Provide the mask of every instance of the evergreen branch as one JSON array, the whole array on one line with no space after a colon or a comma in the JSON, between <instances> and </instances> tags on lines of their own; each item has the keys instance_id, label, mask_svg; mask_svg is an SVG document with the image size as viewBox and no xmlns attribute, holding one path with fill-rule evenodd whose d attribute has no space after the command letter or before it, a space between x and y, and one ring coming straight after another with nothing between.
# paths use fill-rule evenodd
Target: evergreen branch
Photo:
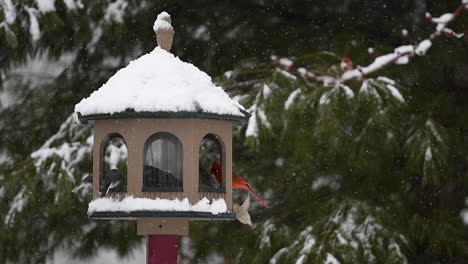
<instances>
[{"instance_id":1,"label":"evergreen branch","mask_svg":"<svg viewBox=\"0 0 468 264\"><path fill-rule=\"evenodd\" d=\"M442 35L441 33L459 38L467 39L466 34L455 33L455 32L447 27L447 25L453 22L456 18L460 16L462 12L468 10L468 6L462 0L462 2L453 13L447 13L434 19L429 13L426 13L426 19L430 22L437 24L436 30L425 39L421 41L416 45L403 45L394 49L394 52L377 57L372 63L364 67L359 66L353 70L352 63L347 56L344 57L340 65L345 72L338 76L317 75L302 68L296 69L289 60L285 63L283 58L279 58L275 56L272 59L280 64L287 72L295 71L305 79L310 79L321 82L326 86L337 85L352 80L359 80L367 76L385 68L390 65L395 64L406 64L409 62L409 58L415 55L424 56L432 45L432 41Z\"/></svg>"},{"instance_id":2,"label":"evergreen branch","mask_svg":"<svg viewBox=\"0 0 468 264\"><path fill-rule=\"evenodd\" d=\"M246 81L233 83L234 84L224 85L222 86L225 92L230 92L238 88L241 88L250 87L255 84L263 82L266 79L262 78L264 79L259 79Z\"/></svg>"},{"instance_id":3,"label":"evergreen branch","mask_svg":"<svg viewBox=\"0 0 468 264\"><path fill-rule=\"evenodd\" d=\"M436 30L426 39L419 42L416 46L408 45L401 46L395 49L394 52L376 58L373 63L365 67L357 67L359 68L345 71L339 78L335 79L333 83L337 84L340 83L355 79L361 79L366 76L376 72L392 64L396 63L403 58L407 58L406 62L400 61L402 64L406 64L409 58L415 54L421 56L425 55L427 51L432 45L432 41L441 35L441 33L446 26L455 20L462 12L466 8L464 3L462 2L453 13L445 14L438 18L432 18L427 12L426 16L430 21L437 24Z\"/></svg>"}]
</instances>

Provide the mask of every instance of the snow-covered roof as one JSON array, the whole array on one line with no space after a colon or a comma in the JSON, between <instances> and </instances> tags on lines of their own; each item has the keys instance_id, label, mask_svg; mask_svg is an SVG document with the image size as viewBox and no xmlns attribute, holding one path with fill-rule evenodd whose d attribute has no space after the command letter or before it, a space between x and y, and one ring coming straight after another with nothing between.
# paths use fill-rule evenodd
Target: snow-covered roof
<instances>
[{"instance_id":1,"label":"snow-covered roof","mask_svg":"<svg viewBox=\"0 0 468 264\"><path fill-rule=\"evenodd\" d=\"M181 112L204 113L232 116L235 120L246 118L245 110L238 102L233 100L219 87L213 84L211 78L192 64L184 62L170 53L157 46L153 51L129 63L127 67L120 70L113 76L100 88L75 106L75 113L82 117L91 115L128 113L129 111L134 112Z\"/></svg>"},{"instance_id":2,"label":"snow-covered roof","mask_svg":"<svg viewBox=\"0 0 468 264\"><path fill-rule=\"evenodd\" d=\"M125 68L121 69L115 74L100 88L84 99L75 106L75 112L81 121L108 118L133 117L172 117L168 114L174 113L176 117L184 117L189 118L194 117L222 119L245 122L249 115L237 101L233 100L219 87L212 83L211 77L192 64L184 62L169 52L158 46L151 52L142 56L128 64ZM163 12L158 17L155 23L159 27L163 27L169 25L168 14Z\"/></svg>"}]
</instances>

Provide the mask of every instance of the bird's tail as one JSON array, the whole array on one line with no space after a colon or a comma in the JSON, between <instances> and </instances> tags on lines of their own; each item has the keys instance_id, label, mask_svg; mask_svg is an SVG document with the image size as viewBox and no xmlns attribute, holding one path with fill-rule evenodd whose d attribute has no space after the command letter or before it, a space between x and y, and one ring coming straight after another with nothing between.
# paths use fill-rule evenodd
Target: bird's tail
<instances>
[{"instance_id":1,"label":"bird's tail","mask_svg":"<svg viewBox=\"0 0 468 264\"><path fill-rule=\"evenodd\" d=\"M269 207L266 203L248 184L246 184L248 191L249 191L258 199L260 203L267 208L269 208Z\"/></svg>"},{"instance_id":2,"label":"bird's tail","mask_svg":"<svg viewBox=\"0 0 468 264\"><path fill-rule=\"evenodd\" d=\"M110 183L106 184L103 192L102 192L100 197L102 198L103 197L107 195L110 189Z\"/></svg>"},{"instance_id":3,"label":"bird's tail","mask_svg":"<svg viewBox=\"0 0 468 264\"><path fill-rule=\"evenodd\" d=\"M72 190L72 192L76 192L84 187L84 184L83 183L81 184Z\"/></svg>"},{"instance_id":4,"label":"bird's tail","mask_svg":"<svg viewBox=\"0 0 468 264\"><path fill-rule=\"evenodd\" d=\"M106 191L105 195L107 196L107 195L111 189L113 189L119 185L120 183L120 181L116 181L112 182L106 186Z\"/></svg>"}]
</instances>

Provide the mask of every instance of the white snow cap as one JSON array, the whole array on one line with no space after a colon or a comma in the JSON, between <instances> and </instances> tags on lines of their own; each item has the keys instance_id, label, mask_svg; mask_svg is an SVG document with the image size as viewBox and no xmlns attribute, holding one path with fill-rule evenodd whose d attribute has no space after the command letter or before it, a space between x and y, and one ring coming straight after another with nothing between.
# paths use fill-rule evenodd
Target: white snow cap
<instances>
[{"instance_id":1,"label":"white snow cap","mask_svg":"<svg viewBox=\"0 0 468 264\"><path fill-rule=\"evenodd\" d=\"M244 118L243 108L238 102L233 100L219 87L214 85L210 77L193 65L182 61L171 53L157 46L153 51L138 58L112 76L103 86L75 106L75 113L79 113L83 116L95 114L111 114L123 112L131 108L136 112L199 112L223 115L229 115Z\"/></svg>"},{"instance_id":2,"label":"white snow cap","mask_svg":"<svg viewBox=\"0 0 468 264\"><path fill-rule=\"evenodd\" d=\"M163 20L171 17L170 16L167 12L166 12L165 11L161 12L159 15L158 13L157 20Z\"/></svg>"},{"instance_id":3,"label":"white snow cap","mask_svg":"<svg viewBox=\"0 0 468 264\"><path fill-rule=\"evenodd\" d=\"M153 27L153 29L156 33L157 30L171 30L173 29L171 23L170 15L167 12L163 11L158 15L156 20L155 21Z\"/></svg>"},{"instance_id":4,"label":"white snow cap","mask_svg":"<svg viewBox=\"0 0 468 264\"><path fill-rule=\"evenodd\" d=\"M153 30L156 31L163 29L161 30L169 30L173 29L171 24L166 21L157 19L154 24L153 26Z\"/></svg>"}]
</instances>

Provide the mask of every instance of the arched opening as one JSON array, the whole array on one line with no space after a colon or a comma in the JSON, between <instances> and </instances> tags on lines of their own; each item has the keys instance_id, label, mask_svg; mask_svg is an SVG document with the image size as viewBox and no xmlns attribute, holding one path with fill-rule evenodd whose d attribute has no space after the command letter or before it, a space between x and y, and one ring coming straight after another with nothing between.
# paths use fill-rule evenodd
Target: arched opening
<instances>
[{"instance_id":1,"label":"arched opening","mask_svg":"<svg viewBox=\"0 0 468 264\"><path fill-rule=\"evenodd\" d=\"M128 155L128 150L124 139L119 133L113 133L106 137L103 143L102 156L102 162L99 185L100 187L101 196L106 196L110 192L127 192L127 177Z\"/></svg>"},{"instance_id":2,"label":"arched opening","mask_svg":"<svg viewBox=\"0 0 468 264\"><path fill-rule=\"evenodd\" d=\"M200 143L199 150L199 191L204 192L224 192L225 188L223 168L223 149L220 138L213 134L206 134Z\"/></svg>"},{"instance_id":3,"label":"arched opening","mask_svg":"<svg viewBox=\"0 0 468 264\"><path fill-rule=\"evenodd\" d=\"M146 141L144 148L143 188L142 191L151 191L178 192L183 191L183 160L182 145L179 139L175 135L165 132L161 132L153 135Z\"/></svg>"}]
</instances>

